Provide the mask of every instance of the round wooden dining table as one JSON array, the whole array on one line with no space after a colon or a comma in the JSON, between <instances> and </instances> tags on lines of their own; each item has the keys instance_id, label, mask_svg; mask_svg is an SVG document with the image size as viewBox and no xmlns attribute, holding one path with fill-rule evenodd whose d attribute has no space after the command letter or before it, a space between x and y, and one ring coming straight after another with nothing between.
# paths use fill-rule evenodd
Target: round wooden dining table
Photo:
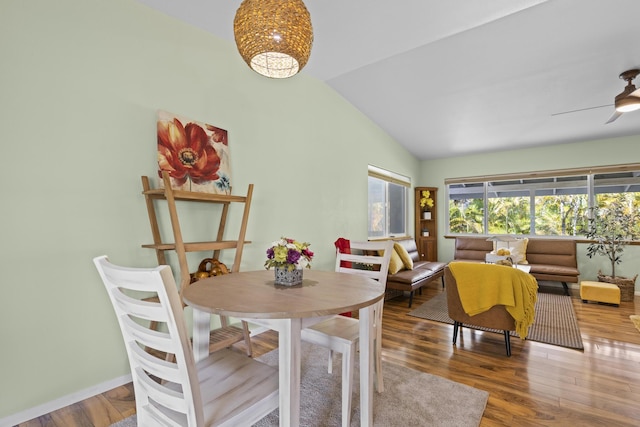
<instances>
[{"instance_id":1,"label":"round wooden dining table","mask_svg":"<svg viewBox=\"0 0 640 427\"><path fill-rule=\"evenodd\" d=\"M279 400L280 426L298 426L300 415L300 372L301 330L333 315L358 310L360 337L360 392L361 426L372 426L373 408L373 306L383 300L385 287L375 280L360 275L308 269L304 271L303 283L295 286L275 285L274 272L269 270L241 272L207 278L190 285L183 292L182 296L185 303L193 308L193 344L196 361L204 359L208 354L211 314L234 317L263 325L278 332L279 348Z\"/></svg>"}]
</instances>

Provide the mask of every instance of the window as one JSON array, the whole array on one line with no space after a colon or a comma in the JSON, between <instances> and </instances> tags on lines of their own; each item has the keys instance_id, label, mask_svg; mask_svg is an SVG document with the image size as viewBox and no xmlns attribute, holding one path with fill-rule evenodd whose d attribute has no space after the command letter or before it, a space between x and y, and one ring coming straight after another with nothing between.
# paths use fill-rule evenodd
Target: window
<instances>
[{"instance_id":1,"label":"window","mask_svg":"<svg viewBox=\"0 0 640 427\"><path fill-rule=\"evenodd\" d=\"M370 239L403 236L407 236L408 191L410 184L409 178L369 165L368 188L368 235Z\"/></svg>"},{"instance_id":2,"label":"window","mask_svg":"<svg viewBox=\"0 0 640 427\"><path fill-rule=\"evenodd\" d=\"M614 201L622 201L629 208L640 212L640 171L636 172L629 172L605 174L598 174L594 175L594 182L595 204L599 207L605 207ZM634 234L640 235L640 224L635 224Z\"/></svg>"},{"instance_id":3,"label":"window","mask_svg":"<svg viewBox=\"0 0 640 427\"><path fill-rule=\"evenodd\" d=\"M640 209L640 164L591 168L587 170L567 170L449 180L445 181L449 205L448 214L449 234L502 234L556 236L583 236L588 226L589 206L603 206L612 200L622 198L635 209Z\"/></svg>"},{"instance_id":4,"label":"window","mask_svg":"<svg viewBox=\"0 0 640 427\"><path fill-rule=\"evenodd\" d=\"M588 224L588 175L580 176L552 178L544 180L550 182L541 182L534 192L534 224L533 229L537 235L571 236L583 235Z\"/></svg>"},{"instance_id":5,"label":"window","mask_svg":"<svg viewBox=\"0 0 640 427\"><path fill-rule=\"evenodd\" d=\"M487 184L487 227L489 234L529 234L531 229L530 212L530 191L519 182L515 181L494 181Z\"/></svg>"},{"instance_id":6,"label":"window","mask_svg":"<svg viewBox=\"0 0 640 427\"><path fill-rule=\"evenodd\" d=\"M468 234L484 234L485 227L483 218L485 209L484 202L484 183L470 183L466 184L452 185L448 187L449 197L449 224L451 233Z\"/></svg>"}]
</instances>

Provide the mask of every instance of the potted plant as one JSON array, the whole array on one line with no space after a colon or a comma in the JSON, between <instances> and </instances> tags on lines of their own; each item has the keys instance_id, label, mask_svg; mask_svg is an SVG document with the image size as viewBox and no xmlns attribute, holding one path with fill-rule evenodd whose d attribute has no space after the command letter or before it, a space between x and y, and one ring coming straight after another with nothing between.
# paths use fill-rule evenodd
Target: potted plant
<instances>
[{"instance_id":1,"label":"potted plant","mask_svg":"<svg viewBox=\"0 0 640 427\"><path fill-rule=\"evenodd\" d=\"M311 268L310 262L315 254L309 248L310 244L305 242L300 242L290 238L283 237L273 243L267 250L267 259L264 264L266 269L275 268L275 284L290 286L301 284L303 279L303 268Z\"/></svg>"},{"instance_id":2,"label":"potted plant","mask_svg":"<svg viewBox=\"0 0 640 427\"><path fill-rule=\"evenodd\" d=\"M430 196L430 191L426 190L425 190L421 192L420 206L424 209L423 210L423 219L431 219L431 214L430 210L433 206L434 204L433 200Z\"/></svg>"},{"instance_id":3,"label":"potted plant","mask_svg":"<svg viewBox=\"0 0 640 427\"><path fill-rule=\"evenodd\" d=\"M590 208L589 228L585 235L591 242L587 249L587 256L591 258L597 255L607 256L611 263L611 276L603 275L599 270L598 281L613 283L621 287L621 301L632 301L635 289L635 282L637 275L632 278L621 277L616 275L615 267L622 262L622 255L627 244L639 238L638 227L640 215L632 202L625 202L625 198L618 198L611 201L604 206L596 208Z\"/></svg>"}]
</instances>

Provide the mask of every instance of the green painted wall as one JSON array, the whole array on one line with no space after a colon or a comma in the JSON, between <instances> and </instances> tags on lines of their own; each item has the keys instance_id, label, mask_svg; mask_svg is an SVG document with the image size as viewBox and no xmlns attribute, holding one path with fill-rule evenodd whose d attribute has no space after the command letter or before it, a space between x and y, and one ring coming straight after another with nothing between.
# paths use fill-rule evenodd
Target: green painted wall
<instances>
[{"instance_id":1,"label":"green painted wall","mask_svg":"<svg viewBox=\"0 0 640 427\"><path fill-rule=\"evenodd\" d=\"M439 226L442 231L439 241L439 257L444 261L452 260L454 251L454 239L445 239L444 232L446 225L444 221L445 215L444 182L446 178L467 177L491 174L498 174L610 165L640 162L640 136L632 136L612 139L574 143L477 155L455 157L422 162L419 184L439 187L439 218L443 219ZM578 266L583 280L595 280L599 269L610 275L610 263L608 259L601 256L590 259L586 256L586 244L578 244ZM615 268L618 275L632 277L640 273L640 246L628 246L625 250L623 263ZM636 293L640 287L636 282Z\"/></svg>"},{"instance_id":2,"label":"green painted wall","mask_svg":"<svg viewBox=\"0 0 640 427\"><path fill-rule=\"evenodd\" d=\"M244 194L249 183L256 184L247 237L253 243L245 249L242 270L262 269L268 243L284 235L311 242L316 255L312 268L332 270L334 259L333 241L340 236L363 240L367 237L367 164L372 164L416 178L420 163L325 84L302 74L284 81L266 79L249 70L231 44L169 18L131 0L29 0L5 0L0 3L0 50L1 54L0 107L2 162L0 173L4 197L0 227L0 271L3 294L0 304L0 419L126 374L128 366L114 315L91 259L104 253L123 265L148 266L156 264L155 253L140 246L152 242L139 176L156 174L156 109L162 109L228 129L232 159L232 182L236 192ZM205 241L215 230L207 206L188 206L183 213L186 238ZM233 216L228 228L237 230L238 221ZM207 254L193 254L195 262ZM233 254L222 259L230 265Z\"/></svg>"},{"instance_id":3,"label":"green painted wall","mask_svg":"<svg viewBox=\"0 0 640 427\"><path fill-rule=\"evenodd\" d=\"M90 259L107 253L115 263L148 267L156 263L154 252L140 247L151 240L139 176L155 174L155 110L162 109L225 128L230 134L233 186L241 194L252 183L256 184L247 236L253 243L246 248L241 269L262 269L265 248L282 234L311 242L316 255L312 268L333 269L333 242L338 236L366 239L367 163L412 177L417 185L433 185L443 189L447 177L633 162L640 161L639 137L420 162L324 84L303 74L281 82L264 78L247 69L232 44L180 23L131 0L29 0L5 0L0 3L0 71L0 119L3 160L0 176L5 196L0 224L0 280L4 294L0 301L0 379L0 419L126 374L128 366L113 312ZM190 206L181 211L186 235L196 239L213 234L209 207ZM453 252L452 239L440 238L442 260ZM638 263L627 262L621 272L633 271ZM233 216L228 228L236 231L238 222ZM194 262L205 255L191 254ZM230 265L232 255L222 259Z\"/></svg>"}]
</instances>

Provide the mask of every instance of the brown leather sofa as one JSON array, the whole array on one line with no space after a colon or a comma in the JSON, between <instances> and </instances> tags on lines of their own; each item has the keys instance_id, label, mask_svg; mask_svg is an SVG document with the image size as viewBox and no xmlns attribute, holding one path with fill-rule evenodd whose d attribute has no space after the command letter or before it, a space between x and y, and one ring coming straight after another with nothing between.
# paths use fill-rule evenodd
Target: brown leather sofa
<instances>
[{"instance_id":1,"label":"brown leather sofa","mask_svg":"<svg viewBox=\"0 0 640 427\"><path fill-rule=\"evenodd\" d=\"M431 281L442 278L446 264L442 262L420 261L419 254L416 243L414 239L406 239L395 242L403 246L407 251L413 262L413 270L402 270L394 274L388 274L386 288L400 291L409 292L409 306L411 308L414 292Z\"/></svg>"},{"instance_id":2,"label":"brown leather sofa","mask_svg":"<svg viewBox=\"0 0 640 427\"><path fill-rule=\"evenodd\" d=\"M506 309L504 305L496 305L487 311L471 316L468 315L464 310L461 303L458 291L457 283L448 266L444 269L444 278L446 286L448 313L449 317L454 321L453 344L455 345L457 340L458 330L465 324L499 330L504 332L506 352L507 356L511 356L510 335L510 331L516 330L515 322L513 318Z\"/></svg>"},{"instance_id":3,"label":"brown leather sofa","mask_svg":"<svg viewBox=\"0 0 640 427\"><path fill-rule=\"evenodd\" d=\"M538 280L562 282L565 294L569 295L568 283L579 283L579 272L577 267L576 244L575 240L561 239L529 238L526 250L526 259L531 269L530 273ZM485 255L493 250L493 242L483 237L456 237L454 259L462 261L472 261L485 262Z\"/></svg>"}]
</instances>

